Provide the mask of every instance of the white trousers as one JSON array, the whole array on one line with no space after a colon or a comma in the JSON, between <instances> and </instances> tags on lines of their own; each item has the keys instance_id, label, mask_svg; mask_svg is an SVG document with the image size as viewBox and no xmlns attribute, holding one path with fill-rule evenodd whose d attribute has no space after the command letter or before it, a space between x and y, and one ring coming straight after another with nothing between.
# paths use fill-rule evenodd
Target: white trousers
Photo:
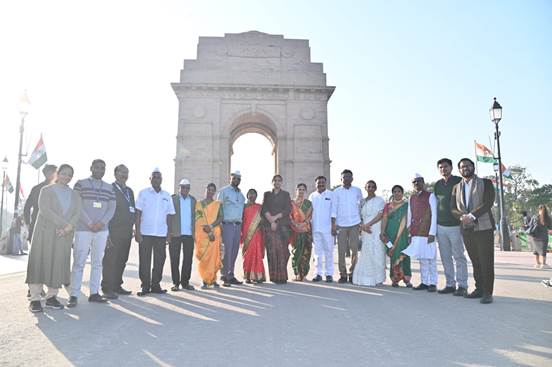
<instances>
[{"instance_id":1,"label":"white trousers","mask_svg":"<svg viewBox=\"0 0 552 367\"><path fill-rule=\"evenodd\" d=\"M324 275L329 276L333 276L334 270L334 262L333 258L334 248L334 236L330 233L314 232L313 235L314 250L316 263L316 274L322 276ZM324 271L324 266L325 268L325 274Z\"/></svg>"},{"instance_id":2,"label":"white trousers","mask_svg":"<svg viewBox=\"0 0 552 367\"><path fill-rule=\"evenodd\" d=\"M76 231L73 252L73 262L71 276L70 295L78 297L81 289L84 268L89 252L91 259L91 269L89 286L90 290L90 294L98 294L102 275L102 263L109 231L94 232L84 231Z\"/></svg>"},{"instance_id":3,"label":"white trousers","mask_svg":"<svg viewBox=\"0 0 552 367\"><path fill-rule=\"evenodd\" d=\"M420 259L420 266L421 280L423 284L428 285L437 285L438 280L437 265L435 257L434 259Z\"/></svg>"}]
</instances>

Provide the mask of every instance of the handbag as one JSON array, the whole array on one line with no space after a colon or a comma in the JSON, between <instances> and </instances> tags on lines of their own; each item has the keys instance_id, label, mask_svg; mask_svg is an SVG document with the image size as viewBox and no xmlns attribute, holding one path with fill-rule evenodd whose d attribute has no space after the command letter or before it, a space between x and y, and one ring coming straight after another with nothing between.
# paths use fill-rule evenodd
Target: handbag
<instances>
[{"instance_id":1,"label":"handbag","mask_svg":"<svg viewBox=\"0 0 552 367\"><path fill-rule=\"evenodd\" d=\"M538 220L535 219L537 218L533 218L530 223L526 231L526 233L532 236L534 236L537 234L538 226L539 225Z\"/></svg>"},{"instance_id":2,"label":"handbag","mask_svg":"<svg viewBox=\"0 0 552 367\"><path fill-rule=\"evenodd\" d=\"M526 233L531 236L535 236L539 227L539 223L536 221L532 221L531 223L525 232Z\"/></svg>"}]
</instances>

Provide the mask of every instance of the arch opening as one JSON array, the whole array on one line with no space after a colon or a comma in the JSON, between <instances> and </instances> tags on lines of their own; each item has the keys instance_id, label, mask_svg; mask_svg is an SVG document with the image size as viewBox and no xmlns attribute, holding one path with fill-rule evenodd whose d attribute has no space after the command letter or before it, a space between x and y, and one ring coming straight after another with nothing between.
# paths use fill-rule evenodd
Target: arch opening
<instances>
[{"instance_id":1,"label":"arch opening","mask_svg":"<svg viewBox=\"0 0 552 367\"><path fill-rule=\"evenodd\" d=\"M261 204L263 192L271 189L271 180L276 171L276 142L272 140L270 136L264 131L252 129L246 129L233 137L230 147L231 163L231 172L238 169L242 175L242 181L240 185L241 189L245 196L249 188L254 188L258 193L258 198L257 202Z\"/></svg>"}]
</instances>

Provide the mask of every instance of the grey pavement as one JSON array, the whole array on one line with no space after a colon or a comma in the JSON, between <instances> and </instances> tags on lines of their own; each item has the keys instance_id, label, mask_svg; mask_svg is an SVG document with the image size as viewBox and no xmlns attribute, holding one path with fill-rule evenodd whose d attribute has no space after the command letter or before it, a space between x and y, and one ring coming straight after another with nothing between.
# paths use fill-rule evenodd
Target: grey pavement
<instances>
[{"instance_id":1,"label":"grey pavement","mask_svg":"<svg viewBox=\"0 0 552 367\"><path fill-rule=\"evenodd\" d=\"M552 276L552 270L533 270L531 254L515 252L496 252L495 303L482 306L478 301L402 288L391 288L387 279L385 286L373 288L313 282L233 286L227 289L172 292L141 298L134 294L112 302L108 305L89 304L83 294L76 309L52 310L36 315L29 312L23 273L2 271L0 278L0 366L241 366L248 365L273 366L552 366L552 289L543 287L540 280ZM139 286L137 275L137 246L133 247L126 273L126 287L136 292ZM170 288L170 266L167 258L164 271L164 287ZM199 286L200 281L195 270L192 284ZM62 289L59 296L65 304L67 293ZM417 261L413 282L418 283ZM4 269L5 257L0 257L0 269ZM440 287L445 281L440 267ZM86 281L82 292L89 294ZM237 269L241 269L241 259L237 259ZM89 264L84 278L88 280Z\"/></svg>"}]
</instances>

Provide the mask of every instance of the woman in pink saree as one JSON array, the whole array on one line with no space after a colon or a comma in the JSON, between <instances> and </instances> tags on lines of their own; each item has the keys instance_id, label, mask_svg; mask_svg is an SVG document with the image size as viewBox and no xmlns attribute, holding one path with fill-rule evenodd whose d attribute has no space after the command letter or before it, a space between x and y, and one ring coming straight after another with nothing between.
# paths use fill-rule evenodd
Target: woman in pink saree
<instances>
[{"instance_id":1,"label":"woman in pink saree","mask_svg":"<svg viewBox=\"0 0 552 367\"><path fill-rule=\"evenodd\" d=\"M248 201L244 209L241 234L242 252L244 276L246 283L250 284L254 282L261 283L266 280L265 271L263 261L265 249L264 248L263 237L261 225L262 220L261 215L261 205L256 203L257 193L255 189L250 189L247 194Z\"/></svg>"}]
</instances>

